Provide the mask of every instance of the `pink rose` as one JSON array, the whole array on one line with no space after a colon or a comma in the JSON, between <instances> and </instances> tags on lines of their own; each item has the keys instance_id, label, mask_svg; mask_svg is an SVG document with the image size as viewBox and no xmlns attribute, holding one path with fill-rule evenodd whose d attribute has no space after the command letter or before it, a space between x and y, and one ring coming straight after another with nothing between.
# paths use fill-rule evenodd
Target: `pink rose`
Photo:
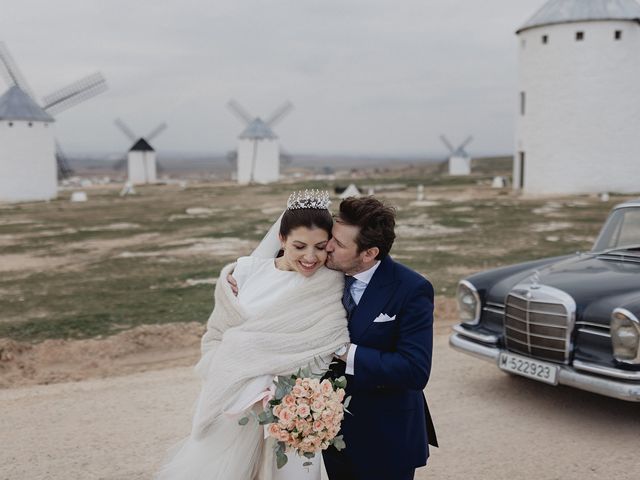
<instances>
[{"instance_id":1,"label":"pink rose","mask_svg":"<svg viewBox=\"0 0 640 480\"><path fill-rule=\"evenodd\" d=\"M286 408L282 408L278 416L285 424L287 424L292 421L293 417L293 412L287 408L285 407Z\"/></svg>"},{"instance_id":2,"label":"pink rose","mask_svg":"<svg viewBox=\"0 0 640 480\"><path fill-rule=\"evenodd\" d=\"M318 400L313 401L311 405L311 409L315 412L320 412L324 410L325 406L325 402L320 399L316 399Z\"/></svg>"},{"instance_id":3,"label":"pink rose","mask_svg":"<svg viewBox=\"0 0 640 480\"><path fill-rule=\"evenodd\" d=\"M296 400L295 399L291 394L286 394L282 400L282 402L283 404L288 407L292 407L296 404Z\"/></svg>"},{"instance_id":4,"label":"pink rose","mask_svg":"<svg viewBox=\"0 0 640 480\"><path fill-rule=\"evenodd\" d=\"M303 398L301 397L306 397L308 395L306 390L300 385L295 385L292 389L291 393L294 397Z\"/></svg>"},{"instance_id":5,"label":"pink rose","mask_svg":"<svg viewBox=\"0 0 640 480\"><path fill-rule=\"evenodd\" d=\"M330 381L326 379L320 383L320 386L322 394L328 396L333 392L333 388Z\"/></svg>"},{"instance_id":6,"label":"pink rose","mask_svg":"<svg viewBox=\"0 0 640 480\"><path fill-rule=\"evenodd\" d=\"M279 438L281 430L279 426L273 423L269 425L267 429L268 433L271 437L278 438Z\"/></svg>"},{"instance_id":7,"label":"pink rose","mask_svg":"<svg viewBox=\"0 0 640 480\"><path fill-rule=\"evenodd\" d=\"M310 409L308 405L302 404L298 406L296 411L297 415L303 418L309 417L310 413Z\"/></svg>"}]
</instances>

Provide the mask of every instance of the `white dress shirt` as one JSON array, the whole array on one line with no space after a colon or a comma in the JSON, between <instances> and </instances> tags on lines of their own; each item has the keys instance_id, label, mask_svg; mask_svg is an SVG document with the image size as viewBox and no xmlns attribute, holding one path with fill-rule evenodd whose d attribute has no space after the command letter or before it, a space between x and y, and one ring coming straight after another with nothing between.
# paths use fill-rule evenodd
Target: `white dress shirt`
<instances>
[{"instance_id":1,"label":"white dress shirt","mask_svg":"<svg viewBox=\"0 0 640 480\"><path fill-rule=\"evenodd\" d=\"M350 292L353 299L357 305L361 299L370 281L381 262L378 260L372 267L365 271L352 275L355 279L350 288ZM349 375L354 375L355 361L355 356L357 345L351 343L347 355L346 368L345 373Z\"/></svg>"}]
</instances>

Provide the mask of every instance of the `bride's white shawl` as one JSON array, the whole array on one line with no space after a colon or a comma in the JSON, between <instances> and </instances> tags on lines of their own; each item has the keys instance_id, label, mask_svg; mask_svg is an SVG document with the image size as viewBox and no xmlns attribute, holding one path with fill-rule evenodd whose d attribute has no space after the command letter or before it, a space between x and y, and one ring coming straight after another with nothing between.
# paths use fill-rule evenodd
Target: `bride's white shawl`
<instances>
[{"instance_id":1,"label":"bride's white shawl","mask_svg":"<svg viewBox=\"0 0 640 480\"><path fill-rule=\"evenodd\" d=\"M227 274L235 267L234 263L222 269L215 291L215 306L207 324L207 330L202 339L202 356L195 369L204 381L193 422L193 433L198 437L204 436L220 417L225 409L249 381L261 375L287 375L314 363L314 359L329 355L349 340L346 316L341 300L344 282L342 273L323 267L302 282L295 290L295 297L280 298L259 314L251 316L241 307L226 280Z\"/></svg>"}]
</instances>

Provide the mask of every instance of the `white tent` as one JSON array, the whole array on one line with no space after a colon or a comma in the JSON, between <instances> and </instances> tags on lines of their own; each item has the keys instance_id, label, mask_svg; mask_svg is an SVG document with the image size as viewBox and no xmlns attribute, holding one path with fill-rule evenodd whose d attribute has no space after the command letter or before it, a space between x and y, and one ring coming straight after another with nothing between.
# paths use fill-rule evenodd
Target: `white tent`
<instances>
[{"instance_id":1,"label":"white tent","mask_svg":"<svg viewBox=\"0 0 640 480\"><path fill-rule=\"evenodd\" d=\"M357 187L352 182L340 195L340 199L345 199L351 197L355 197L357 198L361 196L361 194Z\"/></svg>"}]
</instances>

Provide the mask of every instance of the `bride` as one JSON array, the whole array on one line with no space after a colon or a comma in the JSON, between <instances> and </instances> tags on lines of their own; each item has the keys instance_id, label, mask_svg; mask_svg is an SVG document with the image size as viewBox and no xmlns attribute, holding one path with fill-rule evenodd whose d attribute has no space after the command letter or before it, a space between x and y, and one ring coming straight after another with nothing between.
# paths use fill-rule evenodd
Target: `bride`
<instances>
[{"instance_id":1,"label":"bride","mask_svg":"<svg viewBox=\"0 0 640 480\"><path fill-rule=\"evenodd\" d=\"M324 268L326 256L325 247L330 237L332 225L328 192L306 191L290 195L285 211L250 257L240 257L236 263L223 268L215 288L215 306L207 324L207 330L202 339L202 356L195 368L202 380L202 389L196 405L190 436L175 448L175 452L157 475L157 480L320 480L321 454L317 453L310 467L302 464L308 460L288 451L289 462L281 469L276 469L273 438L265 439L264 430L254 419L244 427L237 422L251 410L257 413L262 410L262 402L276 375L289 375L320 360L327 367L335 351L349 342L346 316L341 301L343 290L343 274ZM236 298L225 278L232 271L240 289ZM279 250L284 252L276 258Z\"/></svg>"}]
</instances>

